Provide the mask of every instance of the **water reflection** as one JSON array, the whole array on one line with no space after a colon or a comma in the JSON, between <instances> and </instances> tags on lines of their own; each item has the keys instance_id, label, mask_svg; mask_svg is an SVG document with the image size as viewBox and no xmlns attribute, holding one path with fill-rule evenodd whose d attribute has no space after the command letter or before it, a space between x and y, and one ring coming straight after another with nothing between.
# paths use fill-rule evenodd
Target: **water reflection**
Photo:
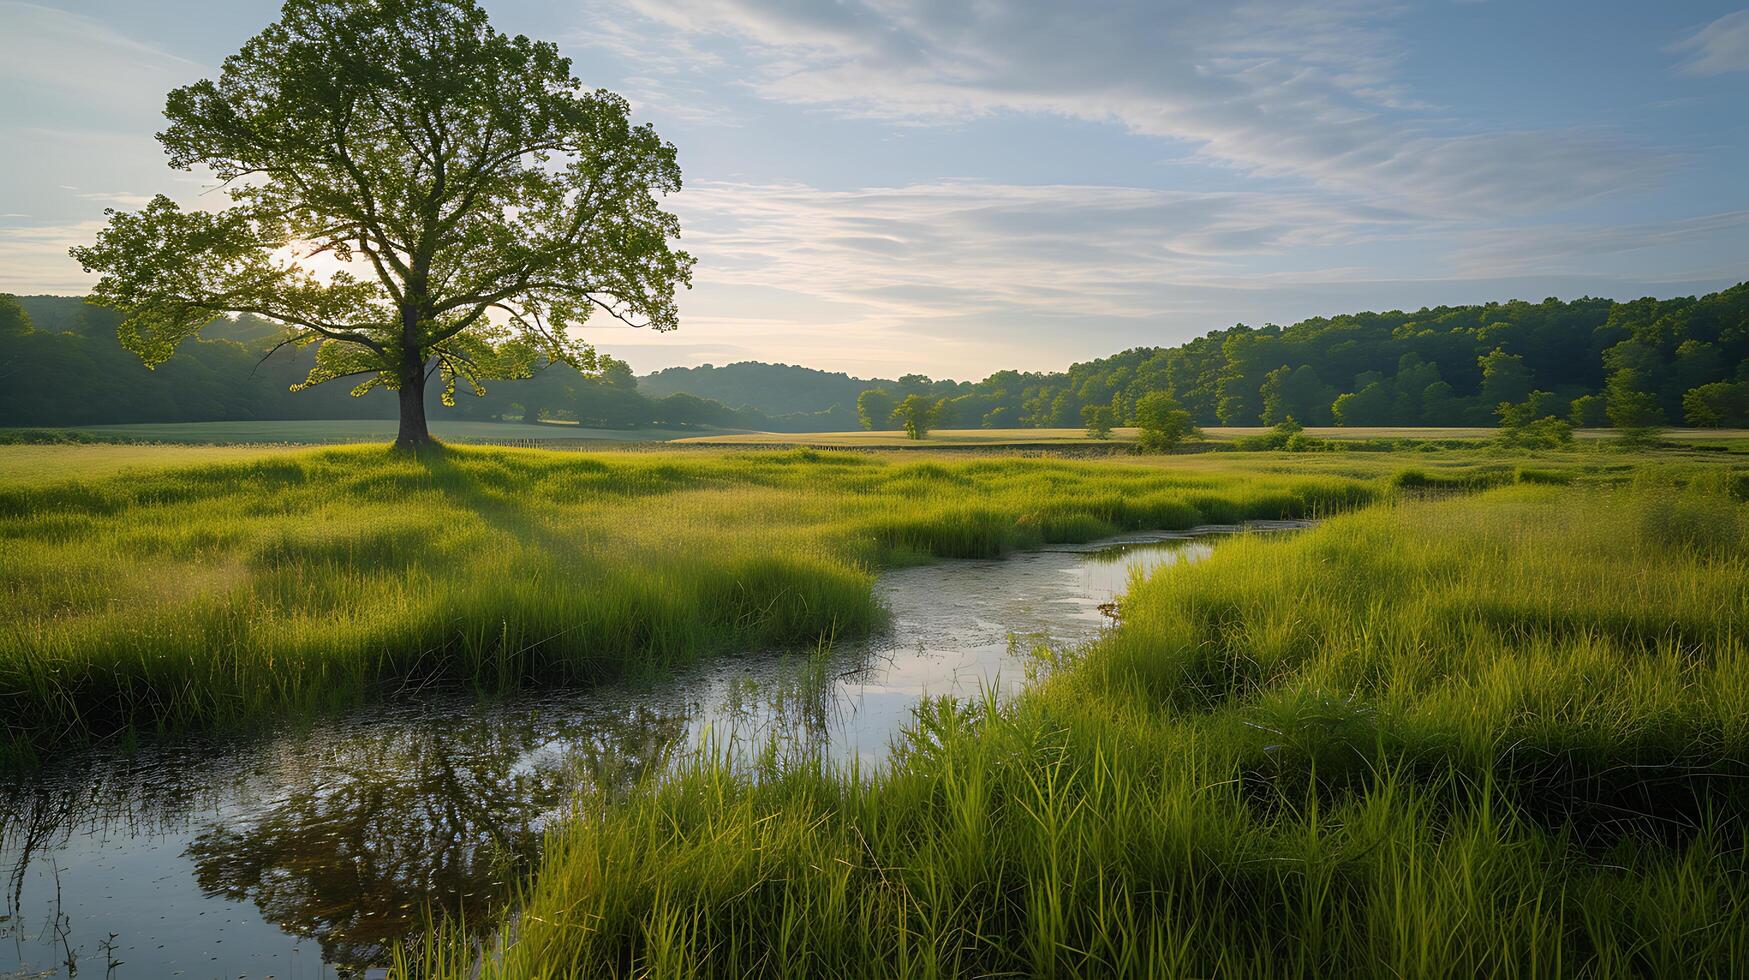
<instances>
[{"instance_id":1,"label":"water reflection","mask_svg":"<svg viewBox=\"0 0 1749 980\"><path fill-rule=\"evenodd\" d=\"M662 771L670 758L705 741L743 758L774 750L789 759L881 762L922 697L1017 691L1028 674L1032 645L1082 643L1107 623L1098 608L1124 591L1134 573L1207 553L1203 539L1156 535L1027 554L1000 561L947 562L883 574L877 588L893 614L893 630L866 642L798 654L717 660L656 686L552 692L489 704L455 696L380 708L265 739L155 746L130 755L92 754L0 789L0 865L10 869L5 916L0 922L0 975L101 975L117 959L114 976L344 977L385 963L394 944L419 931L429 907L483 923L535 857L542 830L585 785L617 794Z\"/></svg>"},{"instance_id":2,"label":"water reflection","mask_svg":"<svg viewBox=\"0 0 1749 980\"><path fill-rule=\"evenodd\" d=\"M0 844L12 866L4 934L21 969L73 972L67 962L74 951L96 949L86 923L115 931L124 970L148 977L201 960L233 976L273 973L292 936L315 944L311 966L333 965L338 976L387 961L393 944L417 931L430 908L483 922L535 856L543 824L583 785L620 793L662 765L687 730L683 712L640 705L622 711L560 712L556 703L483 706L458 698L379 712L265 743L187 746L89 766L80 779L48 775L8 791ZM189 912L212 922L199 937L186 929ZM241 901L258 910L258 924L233 914ZM165 907L182 921L166 924ZM179 887L191 869L193 888Z\"/></svg>"},{"instance_id":3,"label":"water reflection","mask_svg":"<svg viewBox=\"0 0 1749 980\"><path fill-rule=\"evenodd\" d=\"M542 820L585 782L620 790L658 765L684 730L682 716L647 709L599 719L584 730L549 731L534 712L504 717L468 717L457 727L410 726L401 739L346 739L304 767L246 820L204 830L186 848L203 894L252 902L267 920L288 933L316 939L324 961L361 966L385 961L392 944L415 931L430 907L484 921L481 907L497 900L534 857Z\"/></svg>"}]
</instances>

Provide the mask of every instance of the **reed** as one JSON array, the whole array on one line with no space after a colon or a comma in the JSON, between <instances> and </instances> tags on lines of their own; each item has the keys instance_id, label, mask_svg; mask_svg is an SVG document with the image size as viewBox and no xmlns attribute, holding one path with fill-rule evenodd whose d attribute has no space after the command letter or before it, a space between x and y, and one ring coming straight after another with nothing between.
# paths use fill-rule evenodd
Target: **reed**
<instances>
[{"instance_id":1,"label":"reed","mask_svg":"<svg viewBox=\"0 0 1749 980\"><path fill-rule=\"evenodd\" d=\"M883 565L940 556L990 556L1051 541L1086 540L1130 528L1180 528L1207 521L1298 516L1357 506L1379 495L1379 481L1332 475L1182 473L1166 467L1025 460L940 461L810 452L578 453L457 448L415 459L371 447L269 454L240 460L71 479L47 475L0 484L0 688L7 760L27 765L52 746L127 733L263 724L290 712L329 710L438 680L496 691L532 683L582 684L661 672L703 654L814 643L878 627L884 614L871 595L872 574Z\"/></svg>"},{"instance_id":2,"label":"reed","mask_svg":"<svg viewBox=\"0 0 1749 980\"><path fill-rule=\"evenodd\" d=\"M873 773L793 762L750 775L705 755L625 798L590 799L549 837L542 868L483 957L437 932L399 971L520 976L1734 976L1749 962L1749 563L1744 546L1749 517L1728 475L1645 470L1623 486L1527 483L1444 500L1400 496L1289 539L1243 538L1221 544L1211 559L1136 582L1123 604L1123 624L1012 704L935 702L920 711L892 766Z\"/></svg>"}]
</instances>

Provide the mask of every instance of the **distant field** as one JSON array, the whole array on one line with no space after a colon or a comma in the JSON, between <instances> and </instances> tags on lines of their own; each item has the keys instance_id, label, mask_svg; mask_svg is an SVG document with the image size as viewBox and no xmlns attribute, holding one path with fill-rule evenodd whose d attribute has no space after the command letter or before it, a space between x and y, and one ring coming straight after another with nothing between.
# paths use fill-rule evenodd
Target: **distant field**
<instances>
[{"instance_id":1,"label":"distant field","mask_svg":"<svg viewBox=\"0 0 1749 980\"><path fill-rule=\"evenodd\" d=\"M373 420L317 420L166 423L73 426L59 429L33 429L29 431L57 431L136 441L220 445L253 444L341 444L394 441L398 423L391 419ZM534 424L433 419L430 424L432 435L443 441L486 444L581 441L651 442L698 434L694 431L661 429L610 430L555 423Z\"/></svg>"},{"instance_id":2,"label":"distant field","mask_svg":"<svg viewBox=\"0 0 1749 980\"><path fill-rule=\"evenodd\" d=\"M699 436L674 440L681 443L721 445L801 445L843 447L926 446L978 446L1127 443L1137 439L1137 428L1115 428L1109 440L1093 440L1081 428L949 429L933 430L924 441L909 440L901 431L868 431L793 433L756 432ZM1344 428L1307 428L1309 434L1334 439L1398 438L1481 439L1493 435L1493 429L1477 428ZM1269 431L1267 427L1210 427L1203 430L1210 440L1218 442Z\"/></svg>"},{"instance_id":3,"label":"distant field","mask_svg":"<svg viewBox=\"0 0 1749 980\"><path fill-rule=\"evenodd\" d=\"M1470 440L1491 438L1496 430L1490 427L1436 427L1426 426L1408 427L1330 427L1309 427L1305 429L1306 435L1335 440L1353 440L1383 438L1398 439L1459 439ZM1205 434L1213 440L1222 441L1267 433L1271 429L1263 426L1204 427Z\"/></svg>"},{"instance_id":4,"label":"distant field","mask_svg":"<svg viewBox=\"0 0 1749 980\"><path fill-rule=\"evenodd\" d=\"M1081 429L950 429L934 430L921 442L908 439L902 431L867 431L795 433L748 432L693 436L672 440L682 444L741 445L791 445L836 447L939 446L982 446L1097 443ZM1111 442L1133 441L1137 430L1131 428L1115 429Z\"/></svg>"},{"instance_id":5,"label":"distant field","mask_svg":"<svg viewBox=\"0 0 1749 980\"><path fill-rule=\"evenodd\" d=\"M124 425L74 425L60 429L27 429L135 443L81 446L0 446L0 482L37 475L38 469L65 469L66 476L99 476L140 464L181 464L185 462L215 462L285 446L324 446L395 441L395 422L390 417L288 422L171 422ZM905 438L903 432L741 432L737 430L591 429L563 423L465 422L434 420L431 433L447 443L490 444L528 448L576 448L636 443L669 443L696 446L821 446L825 448L1001 448L1007 446L1117 446L1135 442L1136 429L1113 429L1110 439L1091 439L1082 429L937 429L920 442ZM1367 439L1426 439L1479 441L1494 436L1494 429L1419 429L1415 427L1312 427L1306 434L1336 441ZM1749 429L1668 429L1664 437L1673 443L1749 444ZM1260 425L1202 429L1214 444L1269 431ZM1582 429L1578 439L1610 439L1613 429ZM195 453L166 455L167 446L184 446Z\"/></svg>"},{"instance_id":6,"label":"distant field","mask_svg":"<svg viewBox=\"0 0 1749 980\"><path fill-rule=\"evenodd\" d=\"M990 446L1056 444L1102 444L1078 428L1040 428L1036 429L946 429L933 431L921 442L909 440L899 431L863 431L812 433L778 433L756 432L695 436L675 439L679 443L722 445L798 445L832 447L942 446ZM1481 440L1493 437L1495 429L1478 427L1310 427L1305 430L1308 435L1334 440L1392 439L1439 440ZM1665 438L1681 442L1713 442L1749 439L1749 430L1667 429ZM1270 429L1259 427L1206 427L1204 431L1211 441L1219 442L1265 433ZM1576 434L1579 439L1613 439L1613 429L1579 430ZM1135 441L1137 430L1133 428L1114 429L1109 444Z\"/></svg>"},{"instance_id":7,"label":"distant field","mask_svg":"<svg viewBox=\"0 0 1749 980\"><path fill-rule=\"evenodd\" d=\"M1484 439L1493 437L1497 430L1489 427L1309 427L1305 430L1308 435L1334 440L1384 438L1421 439ZM1708 442L1749 439L1749 429L1708 429L1668 428L1663 431L1667 440L1682 442ZM1203 430L1212 438L1223 439L1262 434L1270 430L1260 427L1210 427ZM1579 439L1608 439L1616 437L1615 429L1575 429L1575 437Z\"/></svg>"},{"instance_id":8,"label":"distant field","mask_svg":"<svg viewBox=\"0 0 1749 980\"><path fill-rule=\"evenodd\" d=\"M110 443L0 444L0 489L60 480L87 480L193 466L248 462L273 457L294 457L322 452L321 448L291 443L257 443L226 445L160 442ZM1409 465L1428 472L1470 469L1478 464L1505 465L1479 442L1476 448L1415 454L1411 460L1398 453L1187 453L1167 455L1124 455L1125 465L1167 469L1208 477L1237 473L1255 474L1271 478L1282 475L1320 475L1370 480L1384 477ZM687 440L689 457L752 455L758 444L751 442ZM933 449L950 456L955 447L988 445L998 452L1008 443L951 443L933 438L921 444L921 456ZM1589 454L1543 454L1538 461L1548 465L1594 466ZM576 445L610 455L631 443L600 440ZM1693 461L1698 454L1666 452L1669 460ZM861 444L876 449L886 444L869 442ZM1061 446L1072 447L1074 442L1062 439Z\"/></svg>"},{"instance_id":9,"label":"distant field","mask_svg":"<svg viewBox=\"0 0 1749 980\"><path fill-rule=\"evenodd\" d=\"M28 484L55 479L92 479L147 468L239 462L299 450L297 446L159 444L58 444L54 445L0 445L0 487Z\"/></svg>"}]
</instances>

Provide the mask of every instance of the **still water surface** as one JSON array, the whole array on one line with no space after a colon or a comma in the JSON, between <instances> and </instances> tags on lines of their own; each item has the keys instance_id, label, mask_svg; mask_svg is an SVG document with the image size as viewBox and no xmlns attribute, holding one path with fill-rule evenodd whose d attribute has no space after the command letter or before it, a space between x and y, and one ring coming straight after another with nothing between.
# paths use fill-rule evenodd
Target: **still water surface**
<instances>
[{"instance_id":1,"label":"still water surface","mask_svg":"<svg viewBox=\"0 0 1749 980\"><path fill-rule=\"evenodd\" d=\"M1062 546L994 561L948 561L883 573L875 589L892 614L890 631L820 653L717 658L657 684L540 693L492 702L439 694L366 710L263 739L154 746L132 754L74 758L0 789L0 868L7 872L0 922L0 978L49 976L279 978L376 976L395 943L419 930L429 906L483 920L536 855L542 829L583 786L625 787L704 741L742 756L770 750L878 766L922 697L1011 694L1026 681L1039 643L1059 648L1089 641L1110 621L1098 608L1120 596L1134 575L1204 556L1228 526L1182 533L1133 535L1084 546ZM1263 531L1301 526L1282 522L1249 525Z\"/></svg>"}]
</instances>

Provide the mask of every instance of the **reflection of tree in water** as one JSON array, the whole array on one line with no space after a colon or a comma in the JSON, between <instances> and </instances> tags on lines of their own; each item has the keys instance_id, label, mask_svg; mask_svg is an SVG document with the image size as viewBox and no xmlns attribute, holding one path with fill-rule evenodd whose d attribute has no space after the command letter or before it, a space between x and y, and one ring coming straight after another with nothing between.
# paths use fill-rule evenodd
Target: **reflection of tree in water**
<instances>
[{"instance_id":1,"label":"reflection of tree in water","mask_svg":"<svg viewBox=\"0 0 1749 980\"><path fill-rule=\"evenodd\" d=\"M352 966L381 965L393 945L421 929L426 913L464 913L468 922L487 922L484 908L504 899L509 886L535 854L542 820L585 784L618 792L654 770L684 731L684 716L639 709L631 713L562 724L556 731L535 713L458 721L456 725L390 725L358 733L309 762L293 786L243 826L213 828L190 844L199 884L208 894L253 901L267 919L291 933L317 938L327 962Z\"/></svg>"},{"instance_id":2,"label":"reflection of tree in water","mask_svg":"<svg viewBox=\"0 0 1749 980\"><path fill-rule=\"evenodd\" d=\"M177 740L125 751L93 751L0 783L0 849L6 874L0 938L23 927L26 872L49 865L74 834L127 842L143 838L188 837L197 881L210 897L252 902L267 920L295 935L316 938L329 962L348 965L381 964L395 942L424 928L426 908L484 925L534 853L543 819L589 786L617 796L666 765L669 754L687 742L691 715L714 716L741 761L778 757L805 765L828 745L838 679L866 666L869 651L858 646L785 657L695 701L630 694L619 699L563 696L489 708L464 697L395 705L300 732L213 740ZM101 936L111 919L73 919L73 932Z\"/></svg>"}]
</instances>

